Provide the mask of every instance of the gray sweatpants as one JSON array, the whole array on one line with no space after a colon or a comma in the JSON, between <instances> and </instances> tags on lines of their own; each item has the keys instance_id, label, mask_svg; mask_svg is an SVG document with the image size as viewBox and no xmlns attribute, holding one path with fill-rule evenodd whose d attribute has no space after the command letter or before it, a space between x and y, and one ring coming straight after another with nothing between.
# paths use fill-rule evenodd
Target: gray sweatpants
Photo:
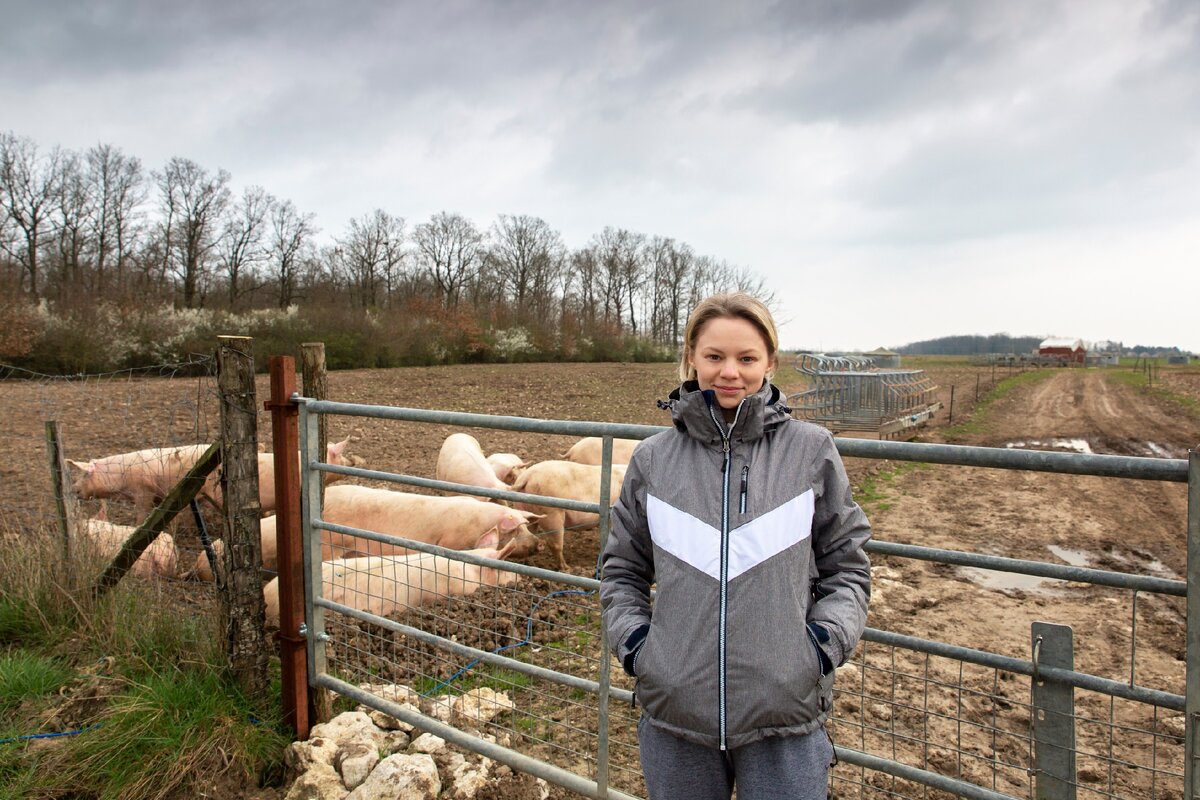
<instances>
[{"instance_id":1,"label":"gray sweatpants","mask_svg":"<svg viewBox=\"0 0 1200 800\"><path fill-rule=\"evenodd\" d=\"M657 728L643 716L638 725L641 764L647 787L649 800L728 800L736 784L738 800L825 800L828 794L828 771L834 755L832 745L823 727L803 736L771 737L725 752L687 741Z\"/></svg>"}]
</instances>

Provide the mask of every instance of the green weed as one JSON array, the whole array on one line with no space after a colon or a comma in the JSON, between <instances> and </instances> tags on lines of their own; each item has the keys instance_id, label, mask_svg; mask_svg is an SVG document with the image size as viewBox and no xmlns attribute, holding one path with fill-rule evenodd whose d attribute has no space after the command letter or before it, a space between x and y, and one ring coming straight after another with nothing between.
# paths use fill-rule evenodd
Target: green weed
<instances>
[{"instance_id":1,"label":"green weed","mask_svg":"<svg viewBox=\"0 0 1200 800\"><path fill-rule=\"evenodd\" d=\"M57 659L21 651L0 655L0 712L8 711L26 700L52 694L70 679L72 671Z\"/></svg>"}]
</instances>

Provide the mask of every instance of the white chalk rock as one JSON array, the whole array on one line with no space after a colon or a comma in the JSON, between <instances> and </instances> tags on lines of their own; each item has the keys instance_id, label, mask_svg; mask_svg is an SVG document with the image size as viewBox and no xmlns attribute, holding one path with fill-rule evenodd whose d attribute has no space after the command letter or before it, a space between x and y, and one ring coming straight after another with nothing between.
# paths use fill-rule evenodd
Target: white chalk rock
<instances>
[{"instance_id":1,"label":"white chalk rock","mask_svg":"<svg viewBox=\"0 0 1200 800\"><path fill-rule=\"evenodd\" d=\"M460 756L451 762L450 774L452 775L452 785L446 796L449 800L473 800L480 791L488 784L494 762L484 757L479 763L471 763Z\"/></svg>"},{"instance_id":2,"label":"white chalk rock","mask_svg":"<svg viewBox=\"0 0 1200 800\"><path fill-rule=\"evenodd\" d=\"M487 687L481 687L472 690L455 699L453 707L456 714L463 720L479 726L491 721L494 717L503 712L515 710L515 704L506 694L497 692Z\"/></svg>"},{"instance_id":3,"label":"white chalk rock","mask_svg":"<svg viewBox=\"0 0 1200 800\"><path fill-rule=\"evenodd\" d=\"M338 751L338 742L334 739L318 735L314 736L310 734L310 738L305 741L297 741L290 744L286 749L284 755L285 765L295 774L302 774L311 770L315 765L332 766Z\"/></svg>"},{"instance_id":4,"label":"white chalk rock","mask_svg":"<svg viewBox=\"0 0 1200 800\"><path fill-rule=\"evenodd\" d=\"M412 741L409 749L417 753L434 754L443 752L446 748L446 741L431 733L425 733Z\"/></svg>"},{"instance_id":5,"label":"white chalk rock","mask_svg":"<svg viewBox=\"0 0 1200 800\"><path fill-rule=\"evenodd\" d=\"M436 800L442 788L436 764L429 754L395 754L381 761L362 784L347 795L345 800Z\"/></svg>"},{"instance_id":6,"label":"white chalk rock","mask_svg":"<svg viewBox=\"0 0 1200 800\"><path fill-rule=\"evenodd\" d=\"M453 706L455 698L445 695L433 701L430 707L429 716L446 723L450 723L453 713Z\"/></svg>"},{"instance_id":7,"label":"white chalk rock","mask_svg":"<svg viewBox=\"0 0 1200 800\"><path fill-rule=\"evenodd\" d=\"M350 791L362 784L380 760L379 750L374 744L361 741L346 742L340 749L335 761L335 766L339 772L344 786Z\"/></svg>"},{"instance_id":8,"label":"white chalk rock","mask_svg":"<svg viewBox=\"0 0 1200 800\"><path fill-rule=\"evenodd\" d=\"M285 796L285 800L343 800L348 796L348 791L343 784L340 776L332 765L316 762L311 765L292 785Z\"/></svg>"}]
</instances>

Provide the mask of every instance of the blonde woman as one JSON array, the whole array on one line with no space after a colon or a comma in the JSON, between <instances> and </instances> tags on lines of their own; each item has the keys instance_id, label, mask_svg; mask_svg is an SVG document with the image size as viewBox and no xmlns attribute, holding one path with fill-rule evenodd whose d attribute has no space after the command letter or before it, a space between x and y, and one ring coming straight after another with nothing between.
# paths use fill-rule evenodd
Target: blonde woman
<instances>
[{"instance_id":1,"label":"blonde woman","mask_svg":"<svg viewBox=\"0 0 1200 800\"><path fill-rule=\"evenodd\" d=\"M614 652L628 673L637 677L636 695L643 711L638 727L642 766L651 800L729 800L736 785L739 800L825 798L833 749L823 726L830 712L834 669L850 656L865 626L870 580L869 563L863 547L871 535L867 518L852 498L843 464L826 429L793 419L770 378L778 363L778 335L770 311L754 297L735 292L706 298L689 316L680 366L681 385L662 406L671 412L674 428L645 440L635 451L612 517L612 533L602 556L601 602ZM655 602L650 601L651 584L658 584Z\"/></svg>"}]
</instances>

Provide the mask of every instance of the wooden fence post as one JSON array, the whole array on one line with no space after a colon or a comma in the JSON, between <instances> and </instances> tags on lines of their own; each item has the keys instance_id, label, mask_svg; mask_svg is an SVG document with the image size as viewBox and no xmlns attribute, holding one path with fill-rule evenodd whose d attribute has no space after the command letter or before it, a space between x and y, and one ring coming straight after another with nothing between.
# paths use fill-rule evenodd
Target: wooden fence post
<instances>
[{"instance_id":1,"label":"wooden fence post","mask_svg":"<svg viewBox=\"0 0 1200 800\"><path fill-rule=\"evenodd\" d=\"M327 400L327 374L325 356L325 347L323 342L301 343L302 385L302 391L305 397L321 400ZM319 440L317 452L321 454L321 459L326 457L328 441L327 416L323 414L318 418ZM325 482L323 479L320 483L323 503Z\"/></svg>"},{"instance_id":2,"label":"wooden fence post","mask_svg":"<svg viewBox=\"0 0 1200 800\"><path fill-rule=\"evenodd\" d=\"M278 552L279 626L283 718L301 740L307 739L311 723L309 694L307 683L307 639L298 632L304 619L303 572L300 521L300 476L296 454L299 450L298 405L291 398L296 389L295 360L289 356L272 356L270 360L271 396L265 407L271 412L274 449L277 548Z\"/></svg>"},{"instance_id":3,"label":"wooden fence post","mask_svg":"<svg viewBox=\"0 0 1200 800\"><path fill-rule=\"evenodd\" d=\"M226 622L226 642L229 665L235 681L253 704L265 705L268 701L267 661L268 653L265 632L265 605L262 591L257 441L257 411L251 337L219 336L217 353L222 455L221 483L226 527L224 555L227 591L221 596Z\"/></svg>"},{"instance_id":4,"label":"wooden fence post","mask_svg":"<svg viewBox=\"0 0 1200 800\"><path fill-rule=\"evenodd\" d=\"M70 561L72 556L72 543L74 539L75 528L78 523L78 502L73 492L68 489L70 483L62 448L61 432L57 421L45 421L45 429L52 483L60 531L63 541L63 553L65 560Z\"/></svg>"}]
</instances>

